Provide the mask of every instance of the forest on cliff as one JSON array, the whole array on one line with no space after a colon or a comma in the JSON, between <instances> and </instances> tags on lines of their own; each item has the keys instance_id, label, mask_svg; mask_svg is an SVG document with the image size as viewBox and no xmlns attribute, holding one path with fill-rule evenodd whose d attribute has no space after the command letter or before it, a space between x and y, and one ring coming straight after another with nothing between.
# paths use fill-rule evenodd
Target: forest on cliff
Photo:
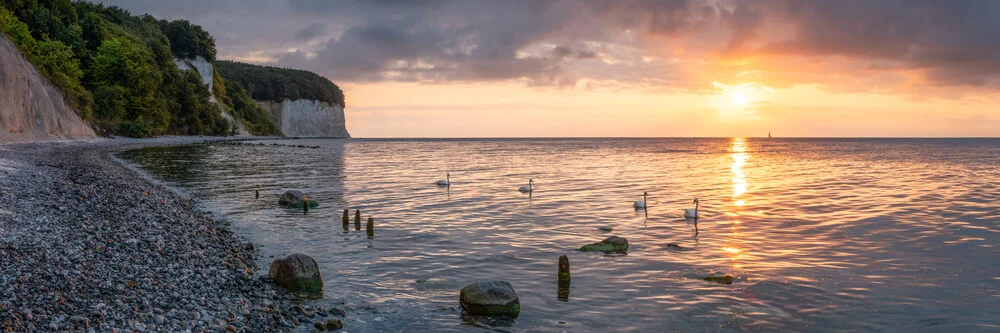
<instances>
[{"instance_id":1,"label":"forest on cliff","mask_svg":"<svg viewBox=\"0 0 1000 333\"><path fill-rule=\"evenodd\" d=\"M199 56L215 62L216 50L213 37L200 27L185 20L165 21L148 15L134 16L122 8L82 1L58 0L4 0L0 9L0 33L5 33L27 59L53 84L63 92L68 103L101 134L146 137L168 134L177 135L232 135L238 127L221 116L226 109L254 135L281 135L264 110L250 98L256 94L263 96L283 96L286 81L304 96L322 96L343 102L343 92L329 81L311 73L326 83L311 78L307 81L293 79L283 75L272 75L267 71L253 73L259 77L240 75L235 83L229 83L217 72L213 74L213 91L209 92L198 73L179 69L173 58L192 59ZM249 95L243 86L251 83L255 93ZM209 102L213 94L219 103ZM267 80L265 84L255 84L260 80Z\"/></svg>"}]
</instances>

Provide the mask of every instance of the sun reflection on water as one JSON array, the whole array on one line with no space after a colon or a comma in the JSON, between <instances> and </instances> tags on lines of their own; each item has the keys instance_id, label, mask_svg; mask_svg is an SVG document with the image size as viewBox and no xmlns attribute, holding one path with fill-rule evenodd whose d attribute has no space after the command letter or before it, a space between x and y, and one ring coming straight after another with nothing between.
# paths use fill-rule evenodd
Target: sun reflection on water
<instances>
[{"instance_id":1,"label":"sun reflection on water","mask_svg":"<svg viewBox=\"0 0 1000 333\"><path fill-rule=\"evenodd\" d=\"M721 249L728 253L732 262L734 270L742 267L737 260L742 258L741 252L744 251L737 246L740 243L738 226L740 223L739 217L742 209L746 204L746 200L741 198L746 193L748 184L746 175L743 170L747 161L750 157L746 150L746 138L733 138L731 141L730 157L732 158L731 169L732 195L733 209L729 215L735 218L731 224L731 232L729 241L726 242L729 244Z\"/></svg>"}]
</instances>

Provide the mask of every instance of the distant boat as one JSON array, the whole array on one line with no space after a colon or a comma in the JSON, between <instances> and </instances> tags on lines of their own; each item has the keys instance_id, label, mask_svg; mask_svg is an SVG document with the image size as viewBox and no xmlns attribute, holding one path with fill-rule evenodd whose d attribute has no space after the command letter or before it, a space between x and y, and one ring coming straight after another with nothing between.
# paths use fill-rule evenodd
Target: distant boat
<instances>
[{"instance_id":1,"label":"distant boat","mask_svg":"<svg viewBox=\"0 0 1000 333\"><path fill-rule=\"evenodd\" d=\"M769 131L768 136L769 139L772 138L771 134Z\"/></svg>"}]
</instances>

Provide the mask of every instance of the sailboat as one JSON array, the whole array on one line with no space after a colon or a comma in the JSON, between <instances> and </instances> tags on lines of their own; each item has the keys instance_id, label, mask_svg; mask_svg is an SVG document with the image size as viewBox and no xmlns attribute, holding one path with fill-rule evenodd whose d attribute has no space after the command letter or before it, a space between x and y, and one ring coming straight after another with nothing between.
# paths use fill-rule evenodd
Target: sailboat
<instances>
[{"instance_id":1,"label":"sailboat","mask_svg":"<svg viewBox=\"0 0 1000 333\"><path fill-rule=\"evenodd\" d=\"M772 138L771 134L769 131L768 136L769 139Z\"/></svg>"}]
</instances>

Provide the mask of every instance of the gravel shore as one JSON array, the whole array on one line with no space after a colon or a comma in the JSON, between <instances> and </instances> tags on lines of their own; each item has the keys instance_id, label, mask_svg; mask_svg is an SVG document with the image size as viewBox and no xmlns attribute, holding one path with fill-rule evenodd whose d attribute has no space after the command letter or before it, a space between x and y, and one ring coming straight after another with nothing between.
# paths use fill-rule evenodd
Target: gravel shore
<instances>
[{"instance_id":1,"label":"gravel shore","mask_svg":"<svg viewBox=\"0 0 1000 333\"><path fill-rule=\"evenodd\" d=\"M147 145L183 143L204 140L195 138L174 138L161 140L106 140L87 142L0 145L0 331L78 331L261 332L289 330L296 326L312 327L311 320L325 320L325 309L306 309L283 299L267 278L255 276L255 246L241 240L220 222L197 210L195 203L162 186L154 184L110 157L111 152Z\"/></svg>"}]
</instances>

